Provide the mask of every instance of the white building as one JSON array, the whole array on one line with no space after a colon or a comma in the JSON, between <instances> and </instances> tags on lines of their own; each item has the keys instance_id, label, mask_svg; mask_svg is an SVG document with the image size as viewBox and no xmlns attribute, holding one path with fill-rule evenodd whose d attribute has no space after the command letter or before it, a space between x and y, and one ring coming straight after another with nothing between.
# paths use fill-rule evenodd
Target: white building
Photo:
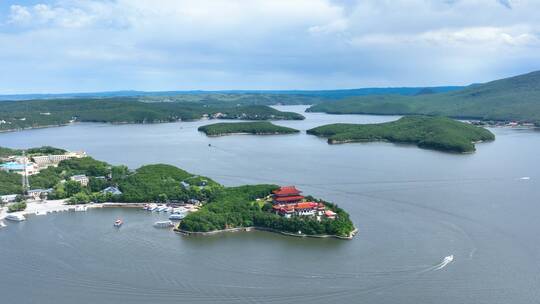
<instances>
[{"instance_id":1,"label":"white building","mask_svg":"<svg viewBox=\"0 0 540 304\"><path fill-rule=\"evenodd\" d=\"M58 155L52 155L34 156L33 159L36 164L40 167L45 167L53 165L57 165L61 161L73 158L81 158L86 156L86 153L81 151L82 152L69 152L64 154Z\"/></svg>"},{"instance_id":2,"label":"white building","mask_svg":"<svg viewBox=\"0 0 540 304\"><path fill-rule=\"evenodd\" d=\"M14 202L16 199L17 198L17 194L12 194L8 195L4 195L0 196L0 201L3 203L7 203Z\"/></svg>"},{"instance_id":3,"label":"white building","mask_svg":"<svg viewBox=\"0 0 540 304\"><path fill-rule=\"evenodd\" d=\"M43 196L41 195L45 195L45 196L52 192L52 189L34 189L32 190L28 190L28 196L34 199L39 199Z\"/></svg>"},{"instance_id":4,"label":"white building","mask_svg":"<svg viewBox=\"0 0 540 304\"><path fill-rule=\"evenodd\" d=\"M87 186L89 182L89 178L85 175L75 175L70 177L71 180L78 182L83 186Z\"/></svg>"}]
</instances>

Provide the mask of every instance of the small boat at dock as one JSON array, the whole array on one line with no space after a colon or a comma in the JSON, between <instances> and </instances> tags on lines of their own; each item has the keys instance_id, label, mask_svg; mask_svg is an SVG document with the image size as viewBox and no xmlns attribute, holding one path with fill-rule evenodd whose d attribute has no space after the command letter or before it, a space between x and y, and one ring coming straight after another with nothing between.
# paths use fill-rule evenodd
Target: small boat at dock
<instances>
[{"instance_id":1,"label":"small boat at dock","mask_svg":"<svg viewBox=\"0 0 540 304\"><path fill-rule=\"evenodd\" d=\"M169 208L166 206L160 205L162 206L158 206L156 211L158 212L162 212L167 210Z\"/></svg>"},{"instance_id":2,"label":"small boat at dock","mask_svg":"<svg viewBox=\"0 0 540 304\"><path fill-rule=\"evenodd\" d=\"M5 217L6 221L7 220L18 222L25 221L26 219L24 215L22 214L10 214Z\"/></svg>"},{"instance_id":3,"label":"small boat at dock","mask_svg":"<svg viewBox=\"0 0 540 304\"><path fill-rule=\"evenodd\" d=\"M4 228L8 226L2 221L0 221L0 228Z\"/></svg>"},{"instance_id":4,"label":"small boat at dock","mask_svg":"<svg viewBox=\"0 0 540 304\"><path fill-rule=\"evenodd\" d=\"M87 211L88 207L86 206L76 206L75 209L76 212L83 212Z\"/></svg>"},{"instance_id":5,"label":"small boat at dock","mask_svg":"<svg viewBox=\"0 0 540 304\"><path fill-rule=\"evenodd\" d=\"M186 215L182 213L174 213L169 216L169 220L182 220Z\"/></svg>"},{"instance_id":6,"label":"small boat at dock","mask_svg":"<svg viewBox=\"0 0 540 304\"><path fill-rule=\"evenodd\" d=\"M173 222L169 221L157 221L159 222L155 222L153 226L157 228L167 228L172 227L174 226Z\"/></svg>"},{"instance_id":7,"label":"small boat at dock","mask_svg":"<svg viewBox=\"0 0 540 304\"><path fill-rule=\"evenodd\" d=\"M114 227L119 227L123 225L123 221L121 219L117 219L114 223Z\"/></svg>"}]
</instances>

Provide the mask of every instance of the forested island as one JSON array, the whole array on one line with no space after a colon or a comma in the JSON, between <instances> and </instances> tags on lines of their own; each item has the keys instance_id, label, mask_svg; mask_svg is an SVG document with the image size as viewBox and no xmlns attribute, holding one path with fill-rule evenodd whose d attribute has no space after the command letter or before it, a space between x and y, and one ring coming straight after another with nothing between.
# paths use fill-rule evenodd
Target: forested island
<instances>
[{"instance_id":1,"label":"forested island","mask_svg":"<svg viewBox=\"0 0 540 304\"><path fill-rule=\"evenodd\" d=\"M483 84L475 84L462 89L444 93L426 94L421 94L413 96L395 95L375 95L346 98L338 101L329 101L316 104L309 108L307 112L323 112L333 114L366 114L389 115L437 115L457 118L502 121L518 121L528 123L534 123L540 127L540 71L530 73Z\"/></svg>"},{"instance_id":2,"label":"forested island","mask_svg":"<svg viewBox=\"0 0 540 304\"><path fill-rule=\"evenodd\" d=\"M211 118L249 120L300 120L305 118L301 115L293 112L282 112L266 105L238 105L224 102L220 103L216 102L201 103L191 102L142 102L135 98L124 98L85 99L66 99L44 100L12 101L0 101L0 131L11 131L23 129L65 125L72 122L133 123L149 123L172 122L182 120L193 120L205 117Z\"/></svg>"},{"instance_id":3,"label":"forested island","mask_svg":"<svg viewBox=\"0 0 540 304\"><path fill-rule=\"evenodd\" d=\"M408 143L415 144L419 147L423 148L449 152L465 153L475 151L475 142L495 140L495 136L488 130L483 128L444 117L414 116L406 116L396 121L377 124L332 124L318 127L308 130L307 133L314 135L328 138L328 143L333 144L352 142L361 142L384 141L396 143Z\"/></svg>"},{"instance_id":4,"label":"forested island","mask_svg":"<svg viewBox=\"0 0 540 304\"><path fill-rule=\"evenodd\" d=\"M331 212L332 218L321 216L299 216L285 217L277 214L272 203L272 191L278 189L278 185L248 185L236 187L226 187L207 177L192 174L174 166L163 164L145 165L133 171L122 165L116 166L86 156L63 160L54 165L41 168L38 173L29 176L30 189L37 189L46 194L47 199L67 199L69 203L76 204L112 202L127 203L146 203L153 202L165 204L181 204L194 201L201 204L200 211L187 214L178 227L179 231L202 233L237 228L250 227L303 236L333 236L343 238L351 238L355 229L347 213L337 205L310 197L305 198L312 202L304 204L313 204ZM15 194L23 194L21 183L21 174L0 170L0 195ZM39 151L46 152L33 155L48 155L47 151L59 152L65 150L46 147L26 150L28 155L30 151ZM2 157L5 161L8 156L20 155L20 150L1 148L4 153ZM86 183L82 181L81 177L85 177Z\"/></svg>"},{"instance_id":5,"label":"forested island","mask_svg":"<svg viewBox=\"0 0 540 304\"><path fill-rule=\"evenodd\" d=\"M300 131L292 128L290 128L276 125L270 122L263 121L259 122L246 122L224 123L218 123L202 126L198 128L198 131L202 132L209 136L218 136L234 134L242 134L265 135L290 134L299 132Z\"/></svg>"}]
</instances>

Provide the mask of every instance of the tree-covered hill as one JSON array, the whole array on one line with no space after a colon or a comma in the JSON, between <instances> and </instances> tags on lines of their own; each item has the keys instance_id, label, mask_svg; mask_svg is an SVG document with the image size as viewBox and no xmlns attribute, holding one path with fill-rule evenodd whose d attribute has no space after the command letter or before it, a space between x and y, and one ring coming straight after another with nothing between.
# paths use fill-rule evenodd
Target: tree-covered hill
<instances>
[{"instance_id":1,"label":"tree-covered hill","mask_svg":"<svg viewBox=\"0 0 540 304\"><path fill-rule=\"evenodd\" d=\"M208 199L216 189L222 187L209 178L196 176L174 166L162 164L156 164L154 165L147 165L140 168L119 183L119 186L123 193L122 200L128 202L139 202L158 201L173 200L186 201L192 198L200 200Z\"/></svg>"},{"instance_id":2,"label":"tree-covered hill","mask_svg":"<svg viewBox=\"0 0 540 304\"><path fill-rule=\"evenodd\" d=\"M219 123L202 126L197 129L209 136L218 136L230 134L239 134L237 133L245 134L264 135L285 134L298 133L299 131L295 129L276 125L270 122L263 121L259 122L246 122L224 123Z\"/></svg>"},{"instance_id":3,"label":"tree-covered hill","mask_svg":"<svg viewBox=\"0 0 540 304\"><path fill-rule=\"evenodd\" d=\"M331 235L343 237L350 237L351 233L355 228L347 213L336 205L321 201L327 208L337 213L337 219L330 219L322 218L320 221L312 217L297 216L289 218L282 217L271 212L272 206L269 202L264 202L264 198L271 194L277 187L276 185L248 185L244 186L223 188L199 211L190 214L183 219L179 226L180 230L192 232L207 232L226 229L244 227L255 227L294 234L300 232L305 235Z\"/></svg>"},{"instance_id":4,"label":"tree-covered hill","mask_svg":"<svg viewBox=\"0 0 540 304\"><path fill-rule=\"evenodd\" d=\"M468 118L488 120L515 120L527 122L533 122L540 125L540 71L476 85L472 85L463 89L444 93L430 94L422 94L414 96L387 95L381 96L366 96L349 98L334 102L326 102L315 105L307 110L311 112L323 112L335 114L390 114L407 115L411 114L432 115L439 115L458 118Z\"/></svg>"},{"instance_id":5,"label":"tree-covered hill","mask_svg":"<svg viewBox=\"0 0 540 304\"><path fill-rule=\"evenodd\" d=\"M259 120L298 120L305 119L301 114L290 112L282 112L265 105L240 105L225 103L165 102L157 102L149 103L139 101L135 98L108 98L104 99L69 99L14 101L6 101L0 102L0 131L39 127L64 125L72 121L120 123L152 123L199 119L206 115L226 119Z\"/></svg>"},{"instance_id":6,"label":"tree-covered hill","mask_svg":"<svg viewBox=\"0 0 540 304\"><path fill-rule=\"evenodd\" d=\"M475 151L475 147L474 143L480 141L489 141L495 139L494 135L486 129L444 117L408 116L392 122L376 124L332 124L318 127L308 130L306 133L328 138L328 143L333 144L337 143L358 142L385 141L400 143L410 143L417 144L419 147L444 151L462 153Z\"/></svg>"}]
</instances>

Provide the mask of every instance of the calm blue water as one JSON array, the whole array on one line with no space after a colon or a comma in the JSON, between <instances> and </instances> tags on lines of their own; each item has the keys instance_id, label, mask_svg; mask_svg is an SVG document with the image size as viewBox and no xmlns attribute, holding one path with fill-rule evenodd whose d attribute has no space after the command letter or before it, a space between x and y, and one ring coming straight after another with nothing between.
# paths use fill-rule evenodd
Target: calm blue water
<instances>
[{"instance_id":1,"label":"calm blue water","mask_svg":"<svg viewBox=\"0 0 540 304\"><path fill-rule=\"evenodd\" d=\"M209 176L227 185L251 183L295 184L308 193L336 202L349 211L360 232L353 241L299 239L261 232L228 234L204 238L181 237L167 230L154 229L151 224L161 216L137 210L112 209L34 217L0 231L0 300L4 303L266 303L540 303L540 245L538 241L540 206L540 133L530 130L492 129L498 138L495 142L477 145L477 154L459 155L419 149L413 146L383 143L327 145L325 140L304 134L277 136L234 136L210 138L196 131L197 127L208 122L194 122L148 125L78 124L66 127L0 134L0 145L14 147L53 145L74 150L83 149L96 158L135 168L143 164L160 162L173 164L195 173ZM304 130L331 122L351 122L366 123L392 120L398 117L306 113L306 121L281 121L276 123ZM127 222L120 230L112 229L112 222L119 215ZM454 261L439 270L444 257L454 254ZM280 107L301 112L305 106Z\"/></svg>"}]
</instances>

